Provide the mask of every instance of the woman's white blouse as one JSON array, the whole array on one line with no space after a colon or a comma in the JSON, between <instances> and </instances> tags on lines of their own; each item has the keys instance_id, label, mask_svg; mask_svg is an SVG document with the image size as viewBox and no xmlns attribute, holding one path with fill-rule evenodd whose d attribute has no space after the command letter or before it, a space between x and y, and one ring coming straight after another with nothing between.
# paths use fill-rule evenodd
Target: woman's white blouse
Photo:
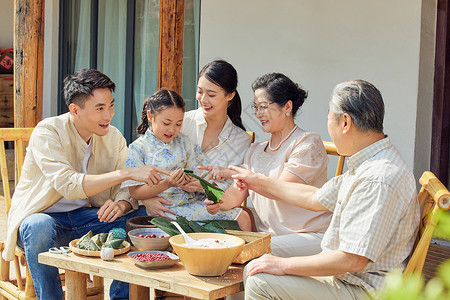
<instances>
[{"instance_id":1,"label":"woman's white blouse","mask_svg":"<svg viewBox=\"0 0 450 300\"><path fill-rule=\"evenodd\" d=\"M219 141L219 144L205 152L203 154L212 166L217 166L226 167L234 165L242 165L244 158L244 156L251 143L250 137L245 131L233 124L230 118L228 118L223 128L218 137ZM202 109L200 108L185 113L184 120L181 132L186 135L195 143L201 147L203 140L204 133L207 127L207 123L203 115ZM227 180L225 181L216 181L216 184L221 188L225 190L231 185L232 180ZM206 179L208 172L204 171L199 175Z\"/></svg>"}]
</instances>

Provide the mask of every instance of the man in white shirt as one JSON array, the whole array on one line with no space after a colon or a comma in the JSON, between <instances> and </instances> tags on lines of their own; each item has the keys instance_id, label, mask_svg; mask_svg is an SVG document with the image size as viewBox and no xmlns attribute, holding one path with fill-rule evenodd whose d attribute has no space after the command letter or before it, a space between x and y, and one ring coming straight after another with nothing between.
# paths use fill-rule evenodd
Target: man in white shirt
<instances>
[{"instance_id":1,"label":"man in white shirt","mask_svg":"<svg viewBox=\"0 0 450 300\"><path fill-rule=\"evenodd\" d=\"M130 198L128 191L119 189L121 182L130 179L145 182L150 185L158 183L161 179L158 172L168 174L167 171L151 166L124 169L128 149L124 137L116 128L110 125L114 112L114 100L112 93L116 86L107 76L97 70L83 69L64 79L64 97L70 111L62 115L45 119L36 126L31 136L20 179L13 196L8 218L8 229L6 245L2 255L5 260L13 260L16 244L24 249L38 299L62 299L63 295L58 270L52 267L38 263L38 254L56 246L62 246L92 230L94 234L107 231L116 227L125 228L126 219L138 215L145 215L145 209L138 210L128 213L132 208L138 209L137 202Z\"/></svg>"},{"instance_id":2,"label":"man in white shirt","mask_svg":"<svg viewBox=\"0 0 450 300\"><path fill-rule=\"evenodd\" d=\"M396 268L402 269L412 249L417 231L419 219L419 210L414 177L396 148L391 144L390 140L383 132L384 105L380 92L370 83L358 80L341 83L335 87L329 107L328 124L328 131L340 154L348 157L348 171L324 184L322 188L280 181L276 179L262 176L240 168L232 167L238 174L233 176L240 188L248 188L267 197L316 211L329 210L333 212L333 217L322 241L322 253L310 256L283 258L267 255L253 261L245 268L245 291L246 299L367 299L367 294L381 289L385 274L390 270Z\"/></svg>"}]
</instances>

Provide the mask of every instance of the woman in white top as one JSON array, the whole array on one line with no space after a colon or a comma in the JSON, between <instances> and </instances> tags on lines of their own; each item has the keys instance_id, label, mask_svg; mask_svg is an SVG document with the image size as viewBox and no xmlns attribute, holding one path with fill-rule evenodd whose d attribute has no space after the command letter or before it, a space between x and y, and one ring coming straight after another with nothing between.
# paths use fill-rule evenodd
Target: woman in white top
<instances>
[{"instance_id":1,"label":"woman in white top","mask_svg":"<svg viewBox=\"0 0 450 300\"><path fill-rule=\"evenodd\" d=\"M248 169L266 176L272 177L291 182L296 182L321 187L327 180L327 170L328 158L320 136L314 133L307 132L297 126L294 121L295 114L302 105L307 96L306 92L284 75L279 73L272 73L259 77L252 85L254 97L253 109L265 132L271 133L269 140L261 143L255 143L246 153L243 166ZM321 252L320 244L323 234L328 227L331 216L330 212L315 212L307 210L286 202L269 199L249 190L240 190L234 183L222 197L220 204L213 204L210 200L205 200L209 212L213 214L220 210L227 210L239 205L246 197L250 195L254 208L260 220L258 224L258 231L269 232L272 236L272 251L274 255L288 257L294 255L311 255ZM233 171L221 168L207 167L211 171L210 176L218 179L225 178L231 178Z\"/></svg>"},{"instance_id":2,"label":"woman in white top","mask_svg":"<svg viewBox=\"0 0 450 300\"><path fill-rule=\"evenodd\" d=\"M215 60L204 66L199 75L196 98L199 104L199 108L185 113L184 120L181 132L191 138L193 142L201 146L204 155L211 165L226 167L233 165L242 165L245 153L250 146L250 137L246 132L241 120L241 99L236 89L238 81L237 73L233 66L224 60ZM160 204L170 205L170 201L160 198L153 198L152 201L145 200L144 204L151 215L166 217L166 212L173 213L175 212ZM189 192L194 191L204 193L198 179L182 187ZM211 178L221 189L227 189L233 180L217 181ZM248 214L239 209L236 219L241 213ZM206 171L203 177L207 177Z\"/></svg>"}]
</instances>

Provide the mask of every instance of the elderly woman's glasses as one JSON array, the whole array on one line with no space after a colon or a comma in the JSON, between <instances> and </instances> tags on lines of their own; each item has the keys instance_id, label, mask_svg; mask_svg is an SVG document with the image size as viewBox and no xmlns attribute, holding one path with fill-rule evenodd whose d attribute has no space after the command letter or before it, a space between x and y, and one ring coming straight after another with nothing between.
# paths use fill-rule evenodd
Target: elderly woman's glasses
<instances>
[{"instance_id":1,"label":"elderly woman's glasses","mask_svg":"<svg viewBox=\"0 0 450 300\"><path fill-rule=\"evenodd\" d=\"M255 114L259 112L264 112L268 110L270 105L274 103L275 102L270 102L272 103L263 103L259 105L252 104L251 107L252 110Z\"/></svg>"}]
</instances>

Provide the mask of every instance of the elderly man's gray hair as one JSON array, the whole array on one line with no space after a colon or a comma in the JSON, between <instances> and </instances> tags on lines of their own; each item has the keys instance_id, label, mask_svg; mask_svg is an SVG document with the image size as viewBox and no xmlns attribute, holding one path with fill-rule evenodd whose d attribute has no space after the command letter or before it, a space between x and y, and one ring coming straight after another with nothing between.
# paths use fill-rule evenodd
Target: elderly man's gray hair
<instances>
[{"instance_id":1,"label":"elderly man's gray hair","mask_svg":"<svg viewBox=\"0 0 450 300\"><path fill-rule=\"evenodd\" d=\"M384 104L381 94L377 88L370 83L362 80L353 80L341 83L335 86L329 106L336 119L337 120L342 114L347 113L351 118L357 128L362 131L368 131L383 132Z\"/></svg>"}]
</instances>

